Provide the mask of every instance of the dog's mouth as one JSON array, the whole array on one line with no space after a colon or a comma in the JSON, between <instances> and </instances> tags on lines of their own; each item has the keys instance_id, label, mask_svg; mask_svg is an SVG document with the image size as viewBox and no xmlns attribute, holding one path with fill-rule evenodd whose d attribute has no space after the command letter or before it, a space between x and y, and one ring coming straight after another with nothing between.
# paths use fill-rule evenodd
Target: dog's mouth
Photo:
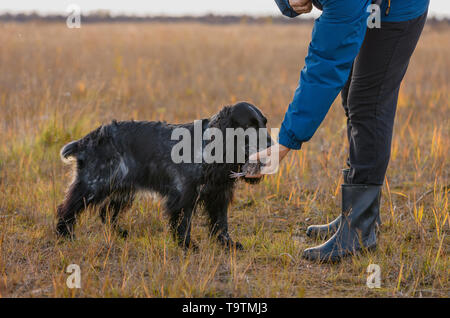
<instances>
[{"instance_id":1,"label":"dog's mouth","mask_svg":"<svg viewBox=\"0 0 450 318\"><path fill-rule=\"evenodd\" d=\"M247 161L240 169L240 171L238 172L231 171L230 176L230 178L236 179L243 178L245 182L252 184L254 184L258 182L263 178L261 177L254 178L250 177L245 177L248 175L250 176L255 175L255 176L260 174L261 170L261 168L265 165L260 162L249 162Z\"/></svg>"}]
</instances>

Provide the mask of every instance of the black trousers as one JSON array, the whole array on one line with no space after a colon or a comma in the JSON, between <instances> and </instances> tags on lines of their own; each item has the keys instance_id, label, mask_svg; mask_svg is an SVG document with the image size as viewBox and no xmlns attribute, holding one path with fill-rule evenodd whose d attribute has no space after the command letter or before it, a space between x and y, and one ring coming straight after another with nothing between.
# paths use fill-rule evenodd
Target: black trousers
<instances>
[{"instance_id":1,"label":"black trousers","mask_svg":"<svg viewBox=\"0 0 450 318\"><path fill-rule=\"evenodd\" d=\"M427 13L413 20L402 22L387 22L381 23L381 28L368 29L360 51L354 62L353 68L348 81L341 93L343 105L347 118L347 131L350 148L349 152L348 163L350 170L348 181L352 184L367 184L382 185L390 158L393 129L400 85L406 72L410 60L423 29L427 17Z\"/></svg>"}]
</instances>

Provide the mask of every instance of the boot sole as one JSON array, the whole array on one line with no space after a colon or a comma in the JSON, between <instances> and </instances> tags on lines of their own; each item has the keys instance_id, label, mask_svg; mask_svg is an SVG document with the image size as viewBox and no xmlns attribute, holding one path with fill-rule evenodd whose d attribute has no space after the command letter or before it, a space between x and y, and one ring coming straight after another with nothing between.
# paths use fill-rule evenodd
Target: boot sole
<instances>
[{"instance_id":1,"label":"boot sole","mask_svg":"<svg viewBox=\"0 0 450 318\"><path fill-rule=\"evenodd\" d=\"M375 251L377 247L376 243L372 245L349 253L341 256L331 256L327 258L320 258L320 254L316 259L305 256L301 256L304 258L310 261L315 262L321 264L335 264L340 262L345 258L352 256L352 257L365 254L365 253Z\"/></svg>"}]
</instances>

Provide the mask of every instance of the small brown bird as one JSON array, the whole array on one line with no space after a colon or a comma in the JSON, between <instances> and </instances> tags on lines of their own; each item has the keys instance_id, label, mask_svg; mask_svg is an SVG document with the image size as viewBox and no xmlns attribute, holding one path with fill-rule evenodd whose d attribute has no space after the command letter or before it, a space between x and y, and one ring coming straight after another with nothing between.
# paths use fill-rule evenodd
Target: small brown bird
<instances>
[{"instance_id":1,"label":"small brown bird","mask_svg":"<svg viewBox=\"0 0 450 318\"><path fill-rule=\"evenodd\" d=\"M264 165L264 164L258 161L259 162L252 163L248 162L243 165L241 172L235 172L231 171L230 178L238 178L243 177L247 175L258 175L261 171L261 170Z\"/></svg>"}]
</instances>

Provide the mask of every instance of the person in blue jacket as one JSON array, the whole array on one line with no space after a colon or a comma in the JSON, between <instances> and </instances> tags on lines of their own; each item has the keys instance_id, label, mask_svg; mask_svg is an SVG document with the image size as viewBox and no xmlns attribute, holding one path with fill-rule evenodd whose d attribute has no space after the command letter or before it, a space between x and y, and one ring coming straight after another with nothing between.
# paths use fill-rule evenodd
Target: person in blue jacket
<instances>
[{"instance_id":1,"label":"person in blue jacket","mask_svg":"<svg viewBox=\"0 0 450 318\"><path fill-rule=\"evenodd\" d=\"M310 12L313 4L324 12L315 20L308 52L292 102L288 108L279 133L279 144L255 155L251 159L260 159L274 155L281 161L290 150L297 150L314 135L338 94L341 93L343 106L347 117L347 132L349 144L348 169L343 170L344 180L342 187L342 214L330 224L309 226L306 234L311 237L323 237L335 233L328 241L319 246L307 249L303 253L303 258L319 261L336 261L360 251L375 249L377 229L380 224L380 202L381 190L390 156L394 120L400 86L426 21L429 0L382 0L374 1L378 5L381 21L378 28L369 15L374 7L371 0L274 0L284 15L291 17ZM271 170L269 163L260 174L269 174Z\"/></svg>"}]
</instances>

